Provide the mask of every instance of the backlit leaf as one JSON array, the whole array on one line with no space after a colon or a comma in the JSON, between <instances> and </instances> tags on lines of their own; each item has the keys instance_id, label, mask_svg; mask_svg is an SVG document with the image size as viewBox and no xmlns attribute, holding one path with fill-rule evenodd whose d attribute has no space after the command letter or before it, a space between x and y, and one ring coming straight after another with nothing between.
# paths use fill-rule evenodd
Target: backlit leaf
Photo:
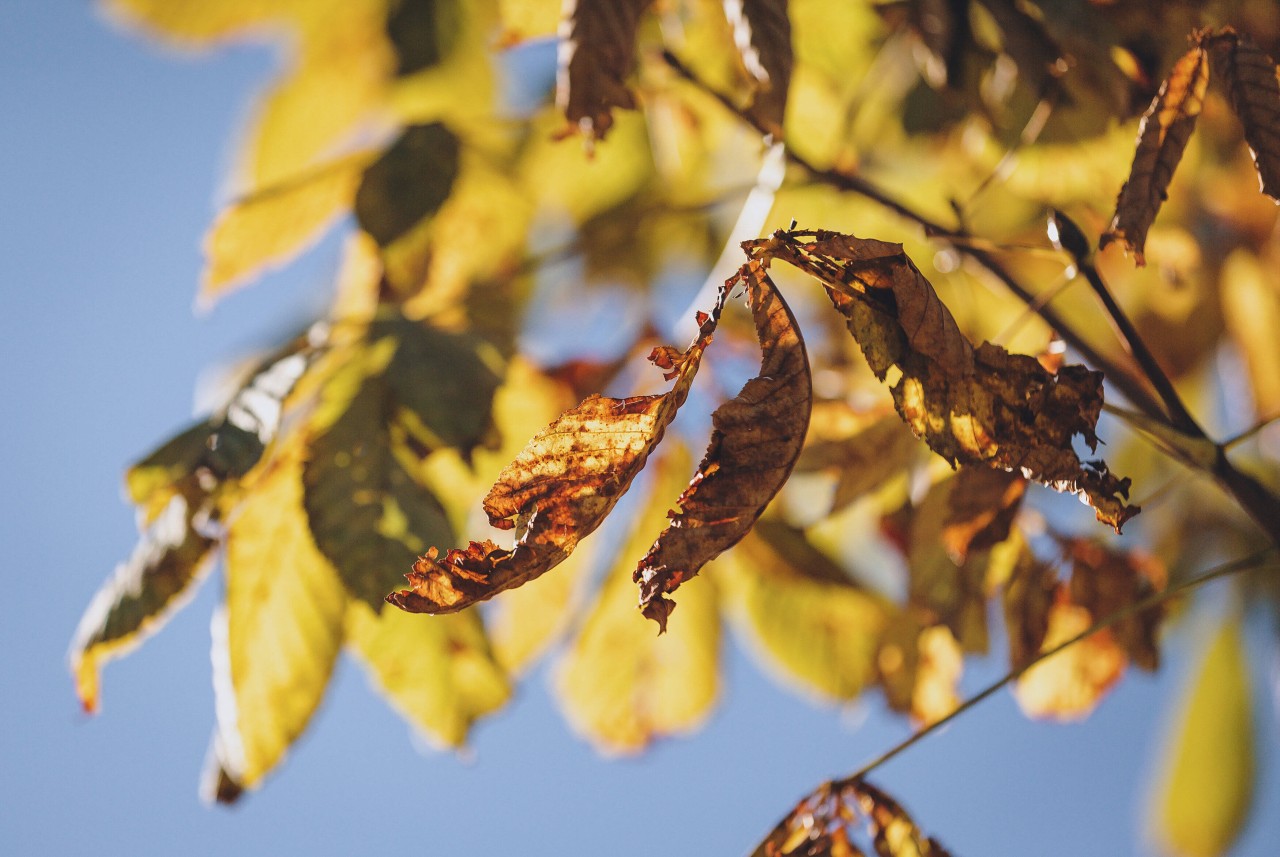
<instances>
[{"instance_id":1,"label":"backlit leaf","mask_svg":"<svg viewBox=\"0 0 1280 857\"><path fill-rule=\"evenodd\" d=\"M1073 603L1085 607L1098 620L1164 589L1168 577L1163 564L1153 557L1137 551L1122 552L1110 549L1092 540L1072 539L1063 544L1064 556L1071 561L1070 597ZM1111 626L1109 631L1134 663L1145 670L1154 671L1158 665L1157 632L1165 611L1160 607L1154 607L1126 618Z\"/></svg>"},{"instance_id":2,"label":"backlit leaf","mask_svg":"<svg viewBox=\"0 0 1280 857\"><path fill-rule=\"evenodd\" d=\"M1115 478L1102 461L1080 461L1072 447L1073 438L1080 434L1091 449L1097 446L1095 427L1102 408L1102 374L1071 364L1050 375L1033 357L1010 353L988 342L974 348L960 332L953 317L898 244L828 232L778 233L774 237L743 244L750 255L770 256L788 261L822 281L834 306L843 315L871 368L883 381L893 369L897 378L891 389L898 412L916 434L947 461L1014 470L1058 491L1076 494L1095 509L1098 519L1118 530L1138 509L1126 504L1129 480ZM797 238L811 235L815 240L803 244Z\"/></svg>"},{"instance_id":3,"label":"backlit leaf","mask_svg":"<svg viewBox=\"0 0 1280 857\"><path fill-rule=\"evenodd\" d=\"M579 541L598 527L641 469L685 399L716 326L728 293L723 287L711 315L700 314L700 330L694 342L682 353L673 348L657 348L650 358L676 380L671 390L664 394L617 399L593 395L543 429L501 474L482 504L493 526L517 531L513 549L505 550L491 541L471 542L466 549L452 549L441 559L436 546L417 559L407 576L412 588L388 595L388 601L409 612L453 612L540 576L570 555Z\"/></svg>"},{"instance_id":4,"label":"backlit leaf","mask_svg":"<svg viewBox=\"0 0 1280 857\"><path fill-rule=\"evenodd\" d=\"M949 509L942 524L941 538L951 559L958 564L964 563L970 552L991 547L1006 540L1025 493L1026 481L1022 476L1008 471L969 466L959 468L948 497Z\"/></svg>"},{"instance_id":5,"label":"backlit leaf","mask_svg":"<svg viewBox=\"0 0 1280 857\"><path fill-rule=\"evenodd\" d=\"M959 704L958 687L963 669L963 651L956 638L946 626L924 622L918 610L907 610L895 615L886 627L876 655L876 665L886 701L891 709L908 714L918 726L933 723L951 713Z\"/></svg>"},{"instance_id":6,"label":"backlit leaf","mask_svg":"<svg viewBox=\"0 0 1280 857\"><path fill-rule=\"evenodd\" d=\"M202 276L200 301L208 304L251 278L265 267L283 264L320 238L329 227L351 207L368 155L362 154L346 158L282 185L263 189L223 210L204 239L205 269Z\"/></svg>"},{"instance_id":7,"label":"backlit leaf","mask_svg":"<svg viewBox=\"0 0 1280 857\"><path fill-rule=\"evenodd\" d=\"M781 139L782 130L793 63L791 32L787 0L725 0L725 11L734 31L734 37L744 65L754 84L754 93L750 113L767 128L776 139Z\"/></svg>"},{"instance_id":8,"label":"backlit leaf","mask_svg":"<svg viewBox=\"0 0 1280 857\"><path fill-rule=\"evenodd\" d=\"M678 500L679 509L670 515L670 523L635 569L643 612L664 630L675 603L666 598L708 562L742 538L789 477L805 439L812 402L810 367L795 319L768 276L762 263L754 260L741 268L735 279L745 283L762 354L759 372L736 396L712 413L713 430L711 441L696 474Z\"/></svg>"},{"instance_id":9,"label":"backlit leaf","mask_svg":"<svg viewBox=\"0 0 1280 857\"><path fill-rule=\"evenodd\" d=\"M1177 707L1177 723L1165 746L1154 804L1153 832L1167 853L1181 857L1218 857L1228 852L1245 825L1252 803L1255 774L1253 703L1247 654L1239 619L1229 619L1218 628L1184 689Z\"/></svg>"},{"instance_id":10,"label":"backlit leaf","mask_svg":"<svg viewBox=\"0 0 1280 857\"><path fill-rule=\"evenodd\" d=\"M179 495L173 497L144 534L128 561L119 565L113 575L94 597L81 620L72 643L69 658L78 696L86 711L96 714L100 703L99 672L106 661L125 655L161 627L184 603L209 567L215 541L197 531L187 499Z\"/></svg>"},{"instance_id":11,"label":"backlit leaf","mask_svg":"<svg viewBox=\"0 0 1280 857\"><path fill-rule=\"evenodd\" d=\"M1261 191L1280 202L1280 83L1275 62L1248 38L1229 31L1215 41L1215 48L1223 60L1223 74L1230 92L1232 104L1243 126L1245 136L1259 177Z\"/></svg>"},{"instance_id":12,"label":"backlit leaf","mask_svg":"<svg viewBox=\"0 0 1280 857\"><path fill-rule=\"evenodd\" d=\"M1029 663L1040 652L1048 631L1050 612L1056 596L1058 585L1056 569L1036 557L1027 546L1023 543L1003 592L1003 609L1007 634L1011 669L1018 669Z\"/></svg>"},{"instance_id":13,"label":"backlit leaf","mask_svg":"<svg viewBox=\"0 0 1280 857\"><path fill-rule=\"evenodd\" d=\"M558 57L556 104L574 129L590 140L604 137L613 122L613 108L635 108L635 100L626 82L635 64L636 39L640 18L653 0L565 0Z\"/></svg>"},{"instance_id":14,"label":"backlit leaf","mask_svg":"<svg viewBox=\"0 0 1280 857\"><path fill-rule=\"evenodd\" d=\"M365 172L355 196L355 210L359 225L383 246L390 244L439 208L449 196L458 172L460 145L456 136L439 122L409 127Z\"/></svg>"},{"instance_id":15,"label":"backlit leaf","mask_svg":"<svg viewBox=\"0 0 1280 857\"><path fill-rule=\"evenodd\" d=\"M1087 637L1030 668L1017 682L1014 693L1021 708L1028 716L1066 721L1080 720L1088 716L1104 696L1123 674L1126 658L1124 651L1108 630L1101 630ZM1060 585L1049 611L1042 651L1046 651L1087 630L1097 618L1086 608L1071 602L1065 585Z\"/></svg>"},{"instance_id":16,"label":"backlit leaf","mask_svg":"<svg viewBox=\"0 0 1280 857\"><path fill-rule=\"evenodd\" d=\"M1210 73L1208 55L1204 47L1198 44L1178 60L1141 120L1136 151L1128 179L1120 191L1115 214L1109 229L1102 237L1100 243L1102 247L1116 239L1134 254L1138 265L1146 264L1143 253L1147 232L1166 197L1166 192L1202 109Z\"/></svg>"},{"instance_id":17,"label":"backlit leaf","mask_svg":"<svg viewBox=\"0 0 1280 857\"><path fill-rule=\"evenodd\" d=\"M494 660L479 613L475 609L422 622L398 610L384 610L378 615L364 602L354 601L349 606L346 620L347 642L369 672L370 678L397 711L439 745L455 748L464 744L473 721L502 707L512 692L504 671Z\"/></svg>"},{"instance_id":18,"label":"backlit leaf","mask_svg":"<svg viewBox=\"0 0 1280 857\"><path fill-rule=\"evenodd\" d=\"M1280 293L1272 274L1273 268L1244 249L1238 249L1228 256L1221 269L1220 288L1226 328L1247 362L1255 414L1265 416L1280 413L1280 350L1276 344L1276 333L1280 328Z\"/></svg>"},{"instance_id":19,"label":"backlit leaf","mask_svg":"<svg viewBox=\"0 0 1280 857\"><path fill-rule=\"evenodd\" d=\"M687 618L669 636L655 636L651 625L636 611L631 579L635 556L644 550L665 519L664 498L679 490L689 469L688 454L668 455L651 468L653 484L628 538L601 587L596 600L559 667L557 686L562 709L575 728L602 751L621 753L636 753L657 738L688 732L703 723L718 695L720 620L714 584L704 587L686 604Z\"/></svg>"},{"instance_id":20,"label":"backlit leaf","mask_svg":"<svg viewBox=\"0 0 1280 857\"><path fill-rule=\"evenodd\" d=\"M807 441L795 468L800 471L821 470L834 471L837 480L831 511L836 512L876 490L896 476L908 473L924 448L910 430L894 412L865 423L857 419L847 404L840 402L815 403Z\"/></svg>"},{"instance_id":21,"label":"backlit leaf","mask_svg":"<svg viewBox=\"0 0 1280 857\"><path fill-rule=\"evenodd\" d=\"M191 46L202 46L240 33L249 28L280 18L282 4L275 0L223 0L217 3L206 0L103 0L103 4L109 14L140 26L156 36Z\"/></svg>"},{"instance_id":22,"label":"backlit leaf","mask_svg":"<svg viewBox=\"0 0 1280 857\"><path fill-rule=\"evenodd\" d=\"M215 619L214 664L219 753L230 777L244 788L253 788L280 762L290 746L304 730L324 694L343 637L343 621L349 599L342 581L314 545L302 503L302 448L297 435L254 478L229 525L226 543L226 600Z\"/></svg>"}]
</instances>

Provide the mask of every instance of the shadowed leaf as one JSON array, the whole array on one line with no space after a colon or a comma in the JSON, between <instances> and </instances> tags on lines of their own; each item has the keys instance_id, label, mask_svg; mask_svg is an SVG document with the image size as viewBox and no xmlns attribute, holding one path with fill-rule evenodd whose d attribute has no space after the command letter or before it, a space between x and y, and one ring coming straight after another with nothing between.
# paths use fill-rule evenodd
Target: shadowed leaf
<instances>
[{"instance_id":1,"label":"shadowed leaf","mask_svg":"<svg viewBox=\"0 0 1280 857\"><path fill-rule=\"evenodd\" d=\"M980 467L964 466L959 468L948 497L949 510L942 523L941 538L951 559L958 564L963 564L971 551L977 551L994 546L1007 538L1024 496L1027 482L1021 475L1007 471Z\"/></svg>"},{"instance_id":2,"label":"shadowed leaf","mask_svg":"<svg viewBox=\"0 0 1280 857\"><path fill-rule=\"evenodd\" d=\"M725 0L724 4L727 17L733 27L735 41L744 65L754 84L754 92L749 112L777 139L781 139L793 61L790 24L787 0Z\"/></svg>"},{"instance_id":3,"label":"shadowed leaf","mask_svg":"<svg viewBox=\"0 0 1280 857\"><path fill-rule=\"evenodd\" d=\"M538 577L568 557L579 541L598 527L639 472L687 396L726 299L728 287L724 287L710 316L699 314L701 326L696 339L683 354L674 348L657 348L650 358L676 380L671 390L664 394L617 399L592 395L537 434L511 464L504 469L482 504L493 527L516 530L515 546L509 551L488 540L449 551L442 559L436 546L417 559L407 576L412 588L388 595L388 601L409 612L450 613Z\"/></svg>"},{"instance_id":4,"label":"shadowed leaf","mask_svg":"<svg viewBox=\"0 0 1280 857\"><path fill-rule=\"evenodd\" d=\"M425 218L437 211L449 196L458 172L460 147L458 138L439 122L408 127L383 155L365 171L355 196L355 213L360 226L385 247L403 235Z\"/></svg>"},{"instance_id":5,"label":"shadowed leaf","mask_svg":"<svg viewBox=\"0 0 1280 857\"><path fill-rule=\"evenodd\" d=\"M1141 120L1136 151L1128 180L1121 189L1116 205L1116 212L1109 229L1101 238L1100 247L1118 239L1134 255L1138 265L1146 264L1143 252L1147 233L1167 195L1167 189L1202 109L1210 72L1207 51L1198 44L1177 61Z\"/></svg>"},{"instance_id":6,"label":"shadowed leaf","mask_svg":"<svg viewBox=\"0 0 1280 857\"><path fill-rule=\"evenodd\" d=\"M924 448L896 414L890 413L862 426L847 404L840 402L815 403L806 444L796 465L798 471L826 470L835 472L837 481L831 509L832 514L874 491L894 477L908 472Z\"/></svg>"},{"instance_id":7,"label":"shadowed leaf","mask_svg":"<svg viewBox=\"0 0 1280 857\"><path fill-rule=\"evenodd\" d=\"M1280 83L1275 62L1246 37L1228 30L1214 41L1218 56L1222 57L1223 71L1235 111L1241 121L1263 192L1280 202Z\"/></svg>"},{"instance_id":8,"label":"shadowed leaf","mask_svg":"<svg viewBox=\"0 0 1280 857\"><path fill-rule=\"evenodd\" d=\"M1071 601L1088 609L1096 621L1164 589L1168 577L1163 564L1154 558L1136 551L1121 552L1109 549L1094 541L1083 539L1070 539L1063 544L1064 556L1072 562L1070 593ZM1162 607L1155 607L1124 619L1111 626L1110 632L1134 663L1145 670L1154 671L1158 665L1157 631L1165 613Z\"/></svg>"},{"instance_id":9,"label":"shadowed leaf","mask_svg":"<svg viewBox=\"0 0 1280 857\"><path fill-rule=\"evenodd\" d=\"M556 103L574 129L590 140L603 138L613 123L612 110L616 108L635 108L635 100L625 82L635 65L636 38L640 19L653 0L566 0L558 56Z\"/></svg>"},{"instance_id":10,"label":"shadowed leaf","mask_svg":"<svg viewBox=\"0 0 1280 857\"><path fill-rule=\"evenodd\" d=\"M1050 610L1054 602L1058 586L1056 568L1036 558L1024 542L1021 548L1009 579L1005 585L1003 593L1003 609L1008 640L1010 669L1018 669L1030 663L1041 650L1048 630Z\"/></svg>"},{"instance_id":11,"label":"shadowed leaf","mask_svg":"<svg viewBox=\"0 0 1280 857\"><path fill-rule=\"evenodd\" d=\"M734 279L745 283L762 355L760 370L733 399L720 406L712 415L713 429L711 441L696 474L678 500L679 509L670 515L670 523L635 569L634 579L640 586L640 607L663 630L675 603L666 598L710 560L742 539L788 478L804 443L812 402L811 376L807 356L795 319L768 276L762 263L754 260L743 266Z\"/></svg>"},{"instance_id":12,"label":"shadowed leaf","mask_svg":"<svg viewBox=\"0 0 1280 857\"><path fill-rule=\"evenodd\" d=\"M899 414L918 436L947 461L1016 471L1057 491L1076 494L1095 509L1098 519L1116 529L1139 510L1126 504L1129 480L1116 478L1101 461L1080 462L1072 447L1073 438L1080 434L1091 449L1099 442L1094 431L1103 402L1102 374L1071 364L1050 375L1033 357L1010 353L988 342L974 348L960 332L952 316L898 244L827 232L778 232L774 237L743 244L751 255L785 259L820 280L878 378L886 379L891 369L899 376L890 388ZM813 236L814 241L800 243L800 236Z\"/></svg>"},{"instance_id":13,"label":"shadowed leaf","mask_svg":"<svg viewBox=\"0 0 1280 857\"><path fill-rule=\"evenodd\" d=\"M1167 853L1181 857L1216 857L1226 854L1242 831L1250 811L1255 781L1253 702L1247 653L1238 619L1228 619L1216 631L1178 701L1176 726L1166 742L1154 805L1153 833Z\"/></svg>"}]
</instances>

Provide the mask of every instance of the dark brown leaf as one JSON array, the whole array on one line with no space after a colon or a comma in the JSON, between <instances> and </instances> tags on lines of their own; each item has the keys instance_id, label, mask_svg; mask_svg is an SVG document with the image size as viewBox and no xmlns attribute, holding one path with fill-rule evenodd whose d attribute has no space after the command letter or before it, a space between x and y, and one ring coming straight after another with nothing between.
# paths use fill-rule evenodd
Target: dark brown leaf
<instances>
[{"instance_id":1,"label":"dark brown leaf","mask_svg":"<svg viewBox=\"0 0 1280 857\"><path fill-rule=\"evenodd\" d=\"M941 537L948 554L955 563L963 564L971 551L981 550L1003 542L1008 536L1014 519L1021 505L1027 482L1021 475L1007 471L980 467L964 466L959 469L948 498L950 510L943 522Z\"/></svg>"},{"instance_id":2,"label":"dark brown leaf","mask_svg":"<svg viewBox=\"0 0 1280 857\"><path fill-rule=\"evenodd\" d=\"M1198 44L1177 61L1141 120L1136 150L1129 177L1119 193L1115 214L1108 231L1101 236L1100 246L1104 247L1113 240L1120 240L1128 251L1133 252L1138 265L1146 264L1143 251L1147 233L1167 195L1167 189L1193 130L1202 107L1210 74L1207 51Z\"/></svg>"},{"instance_id":3,"label":"dark brown leaf","mask_svg":"<svg viewBox=\"0 0 1280 857\"><path fill-rule=\"evenodd\" d=\"M1048 631L1050 610L1053 604L1058 585L1056 569L1051 565L1040 560L1024 544L1003 591L1003 608L1008 641L1010 669L1019 669L1030 663L1040 652Z\"/></svg>"},{"instance_id":4,"label":"dark brown leaf","mask_svg":"<svg viewBox=\"0 0 1280 857\"><path fill-rule=\"evenodd\" d=\"M579 541L598 527L643 467L685 399L716 326L729 290L727 284L710 315L699 314L701 326L696 339L684 353L661 347L650 358L676 382L668 393L619 399L593 395L543 429L502 472L482 503L493 527L518 530L514 547L509 551L488 540L449 550L442 559L435 546L417 560L407 575L412 587L389 595L386 600L409 612L450 613L541 576L571 554Z\"/></svg>"},{"instance_id":5,"label":"dark brown leaf","mask_svg":"<svg viewBox=\"0 0 1280 857\"><path fill-rule=\"evenodd\" d=\"M640 586L640 606L663 630L674 603L665 597L694 575L707 562L741 540L790 475L804 442L813 401L809 364L796 321L767 274L764 263L752 259L729 283L745 282L762 352L761 370L736 396L712 413L713 431L710 443L695 476L678 501L680 509L670 515L671 525L661 534L636 569L634 579Z\"/></svg>"},{"instance_id":6,"label":"dark brown leaf","mask_svg":"<svg viewBox=\"0 0 1280 857\"><path fill-rule=\"evenodd\" d=\"M603 138L613 123L612 108L635 108L635 100L625 81L635 65L635 45L640 17L653 0L566 0L559 47L556 102L574 129L588 139Z\"/></svg>"},{"instance_id":7,"label":"dark brown leaf","mask_svg":"<svg viewBox=\"0 0 1280 857\"><path fill-rule=\"evenodd\" d=\"M818 232L778 232L772 238L743 243L750 256L782 258L820 279L878 378L886 379L891 369L899 376L890 389L900 416L935 451L953 465L965 463L1018 472L1057 491L1076 494L1095 509L1098 519L1118 530L1138 509L1127 504L1129 480L1113 476L1102 461L1081 462L1072 448L1073 437L1081 434L1092 450L1098 441L1094 431L1103 402L1102 374L1077 365L1067 365L1050 375L1034 357L1009 353L997 345L984 343L975 349L961 333L949 311L898 244L822 231Z\"/></svg>"},{"instance_id":8,"label":"dark brown leaf","mask_svg":"<svg viewBox=\"0 0 1280 857\"><path fill-rule=\"evenodd\" d=\"M1069 589L1071 602L1088 609L1095 622L1164 588L1168 577L1163 564L1151 556L1134 551L1120 552L1088 539L1071 539L1063 542L1063 554L1073 563ZM1151 672L1158 667L1159 653L1156 636L1164 614L1163 608L1153 608L1121 620L1111 627L1110 632L1135 664Z\"/></svg>"},{"instance_id":9,"label":"dark brown leaf","mask_svg":"<svg viewBox=\"0 0 1280 857\"><path fill-rule=\"evenodd\" d=\"M782 139L782 129L793 62L790 22L788 16L788 0L724 0L726 15L734 30L734 38L744 65L756 86L749 112L777 139Z\"/></svg>"},{"instance_id":10,"label":"dark brown leaf","mask_svg":"<svg viewBox=\"0 0 1280 857\"><path fill-rule=\"evenodd\" d=\"M1275 61L1246 37L1228 30L1214 42L1215 59L1221 58L1223 75L1227 83L1234 109L1241 121L1260 181L1260 190L1280 202L1280 82Z\"/></svg>"}]
</instances>

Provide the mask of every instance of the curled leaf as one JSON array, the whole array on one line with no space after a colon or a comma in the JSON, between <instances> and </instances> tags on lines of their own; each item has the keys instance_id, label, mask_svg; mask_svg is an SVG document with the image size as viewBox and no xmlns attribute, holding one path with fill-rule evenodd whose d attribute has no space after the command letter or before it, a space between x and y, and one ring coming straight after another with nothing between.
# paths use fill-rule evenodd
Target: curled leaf
<instances>
[{"instance_id":1,"label":"curled leaf","mask_svg":"<svg viewBox=\"0 0 1280 857\"><path fill-rule=\"evenodd\" d=\"M1102 374L1077 365L1065 365L1052 375L1033 357L1010 353L988 342L974 348L959 330L951 314L899 244L822 231L814 233L780 232L768 239L744 243L749 255L780 258L819 278L861 348L872 370L884 381L892 369L898 377L890 389L900 416L932 449L951 463L978 464L1016 472L1060 492L1077 494L1096 511L1097 519L1118 530L1138 509L1127 504L1129 480L1113 476L1103 461L1080 461L1072 447L1073 438L1080 434L1092 450L1098 441L1094 430L1103 405Z\"/></svg>"},{"instance_id":2,"label":"curled leaf","mask_svg":"<svg viewBox=\"0 0 1280 857\"><path fill-rule=\"evenodd\" d=\"M711 441L696 474L679 499L679 510L670 515L670 523L637 566L633 579L640 585L640 607L663 631L674 603L665 597L694 575L707 562L741 540L788 478L803 446L813 402L809 363L795 319L767 274L763 263L752 259L730 282L744 281L763 354L760 369L735 398L721 405L712 415L713 429Z\"/></svg>"},{"instance_id":3,"label":"curled leaf","mask_svg":"<svg viewBox=\"0 0 1280 857\"><path fill-rule=\"evenodd\" d=\"M1258 175L1262 192L1280 202L1280 83L1275 62L1263 51L1244 36L1228 30L1214 41L1223 62L1223 71L1231 97L1232 104L1243 126L1244 132Z\"/></svg>"},{"instance_id":4,"label":"curled leaf","mask_svg":"<svg viewBox=\"0 0 1280 857\"><path fill-rule=\"evenodd\" d=\"M1202 109L1210 72L1207 51L1198 43L1177 61L1141 120L1136 150L1129 177L1119 193L1115 214L1109 229L1101 238L1100 245L1104 247L1113 240L1118 240L1134 254L1138 265L1146 264L1143 252L1147 232L1165 199L1167 189Z\"/></svg>"},{"instance_id":5,"label":"curled leaf","mask_svg":"<svg viewBox=\"0 0 1280 857\"><path fill-rule=\"evenodd\" d=\"M756 86L749 112L777 139L781 139L783 122L793 64L790 21L788 17L788 0L724 0L726 15L734 30L734 39L745 67Z\"/></svg>"},{"instance_id":6,"label":"curled leaf","mask_svg":"<svg viewBox=\"0 0 1280 857\"><path fill-rule=\"evenodd\" d=\"M635 100L625 81L635 65L635 44L640 18L653 0L566 0L558 53L556 104L574 128L588 139L603 138L613 123L612 108L634 108Z\"/></svg>"},{"instance_id":7,"label":"curled leaf","mask_svg":"<svg viewBox=\"0 0 1280 857\"><path fill-rule=\"evenodd\" d=\"M555 420L535 436L503 471L482 503L493 527L517 530L515 546L509 551L488 540L449 550L443 559L435 546L419 557L407 575L412 588L390 594L386 600L409 612L451 613L542 575L570 555L580 539L595 531L640 471L686 397L717 324L729 289L724 287L711 314L700 314L701 330L685 352L657 348L652 358L676 382L668 393L619 399L593 395Z\"/></svg>"}]
</instances>

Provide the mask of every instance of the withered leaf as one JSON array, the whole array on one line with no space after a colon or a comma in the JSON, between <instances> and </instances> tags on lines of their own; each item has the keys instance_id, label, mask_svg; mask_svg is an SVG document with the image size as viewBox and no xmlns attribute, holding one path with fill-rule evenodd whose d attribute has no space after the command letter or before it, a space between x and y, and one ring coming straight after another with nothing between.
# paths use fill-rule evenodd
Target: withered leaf
<instances>
[{"instance_id":1,"label":"withered leaf","mask_svg":"<svg viewBox=\"0 0 1280 857\"><path fill-rule=\"evenodd\" d=\"M1118 239L1134 255L1138 265L1146 264L1143 252L1147 233L1166 197L1166 192L1202 109L1210 72L1207 51L1198 43L1177 61L1141 120L1136 150L1129 177L1120 192L1114 217L1108 231L1101 236L1100 247Z\"/></svg>"},{"instance_id":2,"label":"withered leaf","mask_svg":"<svg viewBox=\"0 0 1280 857\"><path fill-rule=\"evenodd\" d=\"M837 480L831 511L836 512L876 490L896 475L907 472L923 450L918 440L895 413L888 413L864 426L848 405L842 402L815 402L806 443L796 466L797 471L833 470Z\"/></svg>"},{"instance_id":3,"label":"withered leaf","mask_svg":"<svg viewBox=\"0 0 1280 857\"><path fill-rule=\"evenodd\" d=\"M571 554L578 542L599 526L642 468L685 399L719 319L728 291L725 285L711 314L699 314L700 328L695 340L684 353L659 347L650 358L676 382L668 393L618 399L592 395L541 430L501 473L482 504L493 527L517 530L515 546L509 551L488 540L449 550L442 559L434 546L417 559L407 576L412 588L390 594L386 600L409 612L451 613L544 574Z\"/></svg>"},{"instance_id":4,"label":"withered leaf","mask_svg":"<svg viewBox=\"0 0 1280 857\"><path fill-rule=\"evenodd\" d=\"M781 139L788 92L793 64L790 21L788 15L788 0L724 0L725 13L733 28L735 41L746 69L753 81L755 89L749 112L777 139Z\"/></svg>"},{"instance_id":5,"label":"withered leaf","mask_svg":"<svg viewBox=\"0 0 1280 857\"><path fill-rule=\"evenodd\" d=\"M1018 681L1014 692L1019 705L1028 716L1066 721L1080 720L1088 716L1106 694L1122 676L1126 661L1125 654L1109 630L1104 629L1088 636L1030 668ZM1066 584L1059 584L1049 608L1041 651L1048 651L1087 630L1096 619L1088 609L1072 602Z\"/></svg>"},{"instance_id":6,"label":"withered leaf","mask_svg":"<svg viewBox=\"0 0 1280 857\"><path fill-rule=\"evenodd\" d=\"M1049 614L1054 601L1058 585L1056 569L1052 565L1039 560L1024 542L1003 592L1003 606L1009 651L1010 669L1019 669L1030 663L1041 650L1049 627Z\"/></svg>"},{"instance_id":7,"label":"withered leaf","mask_svg":"<svg viewBox=\"0 0 1280 857\"><path fill-rule=\"evenodd\" d=\"M556 103L574 129L590 140L604 137L613 122L612 108L634 108L635 100L625 81L635 65L635 45L640 18L653 0L566 0L558 52Z\"/></svg>"},{"instance_id":8,"label":"withered leaf","mask_svg":"<svg viewBox=\"0 0 1280 857\"><path fill-rule=\"evenodd\" d=\"M1244 132L1260 181L1260 190L1280 202L1280 82L1275 61L1246 37L1229 30L1214 40L1215 58L1221 57L1232 104L1243 125Z\"/></svg>"},{"instance_id":9,"label":"withered leaf","mask_svg":"<svg viewBox=\"0 0 1280 857\"><path fill-rule=\"evenodd\" d=\"M720 406L712 415L713 429L711 441L696 474L678 501L679 509L670 515L670 523L637 566L633 579L640 585L640 607L662 630L675 603L665 598L713 558L741 540L790 475L803 445L813 402L809 363L795 318L769 278L763 262L752 259L728 283L744 282L762 351L761 369L734 398Z\"/></svg>"},{"instance_id":10,"label":"withered leaf","mask_svg":"<svg viewBox=\"0 0 1280 857\"><path fill-rule=\"evenodd\" d=\"M971 551L992 547L1006 539L1024 496L1027 482L1021 475L1012 472L981 467L963 466L958 470L948 497L949 510L942 525L941 537L948 554L955 563L963 564Z\"/></svg>"},{"instance_id":11,"label":"withered leaf","mask_svg":"<svg viewBox=\"0 0 1280 857\"><path fill-rule=\"evenodd\" d=\"M1102 373L1071 364L1050 375L1034 357L1010 353L988 342L973 348L933 289L898 244L829 232L779 232L770 238L743 243L748 255L781 258L819 279L860 346L872 370L884 381L892 368L900 375L890 389L900 416L935 451L953 465L967 463L1014 471L1061 492L1076 494L1096 510L1097 518L1118 530L1138 509L1127 504L1129 480L1116 478L1101 461L1080 461L1072 447L1073 436L1081 435L1092 450L1098 441L1094 430L1103 405Z\"/></svg>"},{"instance_id":12,"label":"withered leaf","mask_svg":"<svg viewBox=\"0 0 1280 857\"><path fill-rule=\"evenodd\" d=\"M1120 552L1089 539L1069 539L1062 544L1064 556L1073 564L1069 588L1072 602L1088 609L1096 621L1164 589L1168 574L1162 563L1153 557L1136 551ZM1126 618L1111 626L1110 631L1134 663L1145 670L1152 671L1157 668L1159 659L1157 632L1164 615L1163 607L1155 607Z\"/></svg>"},{"instance_id":13,"label":"withered leaf","mask_svg":"<svg viewBox=\"0 0 1280 857\"><path fill-rule=\"evenodd\" d=\"M925 835L906 811L884 791L861 779L826 782L800 801L755 849L751 857L849 857L875 854L879 857L949 857L948 852L934 839Z\"/></svg>"}]
</instances>

